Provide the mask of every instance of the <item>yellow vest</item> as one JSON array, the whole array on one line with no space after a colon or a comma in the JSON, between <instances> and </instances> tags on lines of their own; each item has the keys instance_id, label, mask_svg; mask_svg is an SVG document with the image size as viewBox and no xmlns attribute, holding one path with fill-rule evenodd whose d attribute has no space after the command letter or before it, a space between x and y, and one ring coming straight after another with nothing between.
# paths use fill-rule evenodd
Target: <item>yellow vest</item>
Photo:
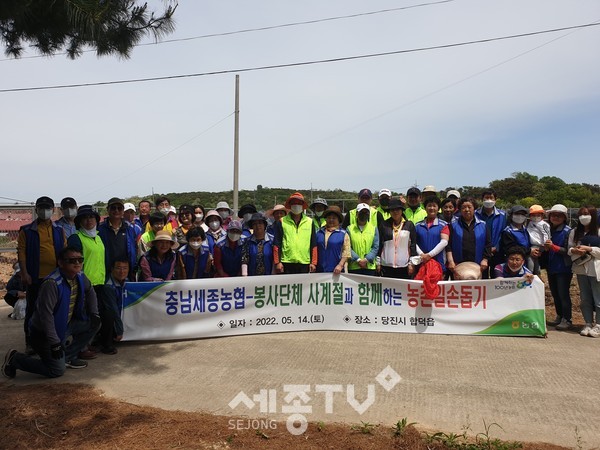
<instances>
[{"instance_id":1,"label":"yellow vest","mask_svg":"<svg viewBox=\"0 0 600 450\"><path fill-rule=\"evenodd\" d=\"M311 260L311 246L310 246L313 229L313 224L312 220L303 214L297 227L290 214L288 214L281 219L283 233L282 240L282 246L280 260L284 263L310 264Z\"/></svg>"},{"instance_id":2,"label":"yellow vest","mask_svg":"<svg viewBox=\"0 0 600 450\"><path fill-rule=\"evenodd\" d=\"M352 250L362 259L371 251L373 245L376 229L370 221L367 222L362 231L360 229L356 223L350 225L347 229L350 238ZM359 264L355 261L348 261L348 269L353 270L360 269ZM375 269L376 267L375 261L367 264L367 269Z\"/></svg>"}]
</instances>

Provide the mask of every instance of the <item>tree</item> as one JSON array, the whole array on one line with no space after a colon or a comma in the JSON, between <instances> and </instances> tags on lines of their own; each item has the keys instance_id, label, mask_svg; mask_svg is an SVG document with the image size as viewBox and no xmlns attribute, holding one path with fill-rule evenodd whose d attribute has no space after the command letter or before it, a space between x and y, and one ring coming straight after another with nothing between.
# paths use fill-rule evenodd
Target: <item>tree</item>
<instances>
[{"instance_id":1,"label":"tree","mask_svg":"<svg viewBox=\"0 0 600 450\"><path fill-rule=\"evenodd\" d=\"M146 3L138 5L137 0L0 0L0 39L5 47L5 55L17 58L22 55L27 42L43 55L51 55L64 50L70 59L80 57L86 47L94 47L98 56L114 54L127 59L132 49L145 35L150 34L156 39L174 31L174 22L172 17L177 5L176 0L166 0L166 8L158 17L154 11L150 11Z\"/></svg>"}]
</instances>

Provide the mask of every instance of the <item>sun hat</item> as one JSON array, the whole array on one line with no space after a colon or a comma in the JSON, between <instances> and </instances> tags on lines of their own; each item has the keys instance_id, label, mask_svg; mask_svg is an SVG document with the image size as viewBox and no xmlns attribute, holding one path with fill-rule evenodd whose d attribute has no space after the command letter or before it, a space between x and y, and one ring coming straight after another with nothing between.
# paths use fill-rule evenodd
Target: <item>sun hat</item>
<instances>
[{"instance_id":1,"label":"sun hat","mask_svg":"<svg viewBox=\"0 0 600 450\"><path fill-rule=\"evenodd\" d=\"M338 218L341 223L343 220L343 215L341 210L338 206L332 205L333 206L329 206L324 212L322 216L326 218L328 215L335 214Z\"/></svg>"},{"instance_id":2,"label":"sun hat","mask_svg":"<svg viewBox=\"0 0 600 450\"><path fill-rule=\"evenodd\" d=\"M266 227L268 223L266 218L264 214L257 212L255 212L252 216L250 220L248 221L248 225L251 229L253 227L254 223L258 221L262 221ZM230 230L231 228L231 223L229 228Z\"/></svg>"},{"instance_id":3,"label":"sun hat","mask_svg":"<svg viewBox=\"0 0 600 450\"><path fill-rule=\"evenodd\" d=\"M564 214L568 219L568 210L566 206L562 204L555 204L551 209L547 211L548 214L553 213L560 213Z\"/></svg>"},{"instance_id":4,"label":"sun hat","mask_svg":"<svg viewBox=\"0 0 600 450\"><path fill-rule=\"evenodd\" d=\"M302 201L303 207L303 209L308 209L308 205L306 201L305 202L304 197L300 192L296 192L290 196L287 200L285 204L286 209L290 209L291 203L289 203L293 200L298 200Z\"/></svg>"},{"instance_id":5,"label":"sun hat","mask_svg":"<svg viewBox=\"0 0 600 450\"><path fill-rule=\"evenodd\" d=\"M545 211L541 205L535 204L529 208L529 214L544 214L545 212Z\"/></svg>"},{"instance_id":6,"label":"sun hat","mask_svg":"<svg viewBox=\"0 0 600 450\"><path fill-rule=\"evenodd\" d=\"M83 205L78 208L76 217L74 219L74 223L77 229L79 229L81 221L85 216L91 215L95 217L98 226L100 222L100 217L98 213L94 211L91 205Z\"/></svg>"},{"instance_id":7,"label":"sun hat","mask_svg":"<svg viewBox=\"0 0 600 450\"><path fill-rule=\"evenodd\" d=\"M173 240L172 235L169 231L163 230L161 230L156 233L155 238L151 241L152 245L156 242L161 241L169 241L171 244L171 249L176 249L179 245L179 243L175 240Z\"/></svg>"},{"instance_id":8,"label":"sun hat","mask_svg":"<svg viewBox=\"0 0 600 450\"><path fill-rule=\"evenodd\" d=\"M422 193L431 192L437 194L437 190L436 190L435 186L431 185L426 185L423 190Z\"/></svg>"},{"instance_id":9,"label":"sun hat","mask_svg":"<svg viewBox=\"0 0 600 450\"><path fill-rule=\"evenodd\" d=\"M317 197L310 206L310 209L314 209L317 205L322 205L326 207L327 209L328 205L327 201L323 198Z\"/></svg>"},{"instance_id":10,"label":"sun hat","mask_svg":"<svg viewBox=\"0 0 600 450\"><path fill-rule=\"evenodd\" d=\"M221 202L218 202L214 210L225 209L229 210L230 214L233 213L227 202L223 201L219 201Z\"/></svg>"}]
</instances>

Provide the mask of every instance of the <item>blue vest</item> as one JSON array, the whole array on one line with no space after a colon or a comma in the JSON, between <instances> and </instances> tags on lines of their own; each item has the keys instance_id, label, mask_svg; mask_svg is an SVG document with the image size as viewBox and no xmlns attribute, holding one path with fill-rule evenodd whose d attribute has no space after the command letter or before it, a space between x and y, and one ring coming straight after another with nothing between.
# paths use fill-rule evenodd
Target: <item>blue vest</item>
<instances>
[{"instance_id":1,"label":"blue vest","mask_svg":"<svg viewBox=\"0 0 600 450\"><path fill-rule=\"evenodd\" d=\"M441 240L441 231L448 223L440 219L435 219L432 225L428 228L426 219L416 224L416 230L417 244L424 253L430 252ZM445 271L446 269L444 262L444 250L435 256L434 259L442 265L442 270Z\"/></svg>"},{"instance_id":2,"label":"blue vest","mask_svg":"<svg viewBox=\"0 0 600 450\"><path fill-rule=\"evenodd\" d=\"M506 225L506 215L505 211L495 208L494 212L491 216L487 216L483 214L483 207L475 211L475 217L485 222L487 227L490 231L491 245L498 250L500 245L501 233L505 229Z\"/></svg>"},{"instance_id":3,"label":"blue vest","mask_svg":"<svg viewBox=\"0 0 600 450\"><path fill-rule=\"evenodd\" d=\"M186 244L179 251L180 256L184 266L186 279L208 278L210 274L206 273L205 271L208 259L210 254L207 246L202 245L197 260L194 254ZM196 271L196 275L194 277L194 271Z\"/></svg>"},{"instance_id":4,"label":"blue vest","mask_svg":"<svg viewBox=\"0 0 600 450\"><path fill-rule=\"evenodd\" d=\"M463 240L463 228L462 223L464 222L460 219L450 224L451 232L453 232L451 249L452 251L454 262L457 264L463 262L462 248ZM475 251L476 259L475 263L480 264L483 258L485 248L487 232L486 223L476 218L474 218L475 224L474 228L475 236Z\"/></svg>"},{"instance_id":5,"label":"blue vest","mask_svg":"<svg viewBox=\"0 0 600 450\"><path fill-rule=\"evenodd\" d=\"M252 276L256 275L256 267L258 252L258 241L251 237L246 242L248 253L248 275ZM273 249L272 251L273 244L271 236L266 233L263 246L263 258L265 269L265 275L269 275L272 274L273 264Z\"/></svg>"},{"instance_id":6,"label":"blue vest","mask_svg":"<svg viewBox=\"0 0 600 450\"><path fill-rule=\"evenodd\" d=\"M343 229L339 229L332 232L327 242L327 247L325 247L325 228L320 228L316 234L316 238L318 253L317 272L324 272L331 273L340 262L346 233Z\"/></svg>"},{"instance_id":7,"label":"blue vest","mask_svg":"<svg viewBox=\"0 0 600 450\"><path fill-rule=\"evenodd\" d=\"M126 249L130 267L130 272L134 272L137 267L137 248L136 231L133 225L126 221L122 221L126 226ZM97 228L97 232L104 243L106 248L105 255L106 271L107 275L110 274L112 265L112 255L110 255L109 245L107 245L108 233L114 233L111 229L107 217Z\"/></svg>"},{"instance_id":8,"label":"blue vest","mask_svg":"<svg viewBox=\"0 0 600 450\"><path fill-rule=\"evenodd\" d=\"M157 259L150 257L148 253L144 254L143 257L146 258L149 264L151 272L153 278L160 278L166 280L171 272L171 267L176 254L172 251L169 251L166 255L166 257L161 264Z\"/></svg>"},{"instance_id":9,"label":"blue vest","mask_svg":"<svg viewBox=\"0 0 600 450\"><path fill-rule=\"evenodd\" d=\"M529 234L525 226L521 229L517 229L512 227L512 225L508 225L503 231L513 236L517 244L523 247L528 251L531 247ZM503 249L504 253L509 249Z\"/></svg>"},{"instance_id":10,"label":"blue vest","mask_svg":"<svg viewBox=\"0 0 600 450\"><path fill-rule=\"evenodd\" d=\"M550 274L571 273L571 260L569 257L557 252L549 251L548 254L548 259L547 272ZM567 241L572 228L565 224L564 223L561 229L555 229L551 228L551 239L554 244L564 248Z\"/></svg>"},{"instance_id":11,"label":"blue vest","mask_svg":"<svg viewBox=\"0 0 600 450\"><path fill-rule=\"evenodd\" d=\"M241 269L242 246L239 240L233 250L229 245L229 240L225 237L219 240L216 245L220 247L222 256L221 261L223 269L230 277L239 276Z\"/></svg>"},{"instance_id":12,"label":"blue vest","mask_svg":"<svg viewBox=\"0 0 600 450\"><path fill-rule=\"evenodd\" d=\"M40 241L37 229L37 222L33 221L31 224L21 227L25 234L26 242L26 268L28 273L34 282L39 279L40 257ZM58 254L64 246L64 236L62 227L58 226L53 222L52 227L53 242L56 260L58 260Z\"/></svg>"},{"instance_id":13,"label":"blue vest","mask_svg":"<svg viewBox=\"0 0 600 450\"><path fill-rule=\"evenodd\" d=\"M57 291L57 303L53 311L55 329L57 334L61 341L64 341L68 326L68 319L70 302L71 288L69 284L64 278L59 269L56 269L44 279L47 280L52 280L56 283ZM78 273L76 277L78 285L78 293L72 317L81 320L87 320L84 309L84 294L85 290L84 277L83 273Z\"/></svg>"}]
</instances>

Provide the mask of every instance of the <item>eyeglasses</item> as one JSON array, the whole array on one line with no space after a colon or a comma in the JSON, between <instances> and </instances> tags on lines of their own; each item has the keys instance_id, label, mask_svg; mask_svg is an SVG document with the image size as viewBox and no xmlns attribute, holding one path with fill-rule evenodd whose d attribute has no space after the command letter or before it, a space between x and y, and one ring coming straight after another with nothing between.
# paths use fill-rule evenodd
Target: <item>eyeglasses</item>
<instances>
[{"instance_id":1,"label":"eyeglasses","mask_svg":"<svg viewBox=\"0 0 600 450\"><path fill-rule=\"evenodd\" d=\"M109 208L109 210L114 211L116 211L114 210L120 211L124 210L124 206L120 205L111 205Z\"/></svg>"},{"instance_id":2,"label":"eyeglasses","mask_svg":"<svg viewBox=\"0 0 600 450\"><path fill-rule=\"evenodd\" d=\"M84 262L84 258L82 257L76 257L74 258L67 258L63 260L65 263L72 264L81 264Z\"/></svg>"}]
</instances>

